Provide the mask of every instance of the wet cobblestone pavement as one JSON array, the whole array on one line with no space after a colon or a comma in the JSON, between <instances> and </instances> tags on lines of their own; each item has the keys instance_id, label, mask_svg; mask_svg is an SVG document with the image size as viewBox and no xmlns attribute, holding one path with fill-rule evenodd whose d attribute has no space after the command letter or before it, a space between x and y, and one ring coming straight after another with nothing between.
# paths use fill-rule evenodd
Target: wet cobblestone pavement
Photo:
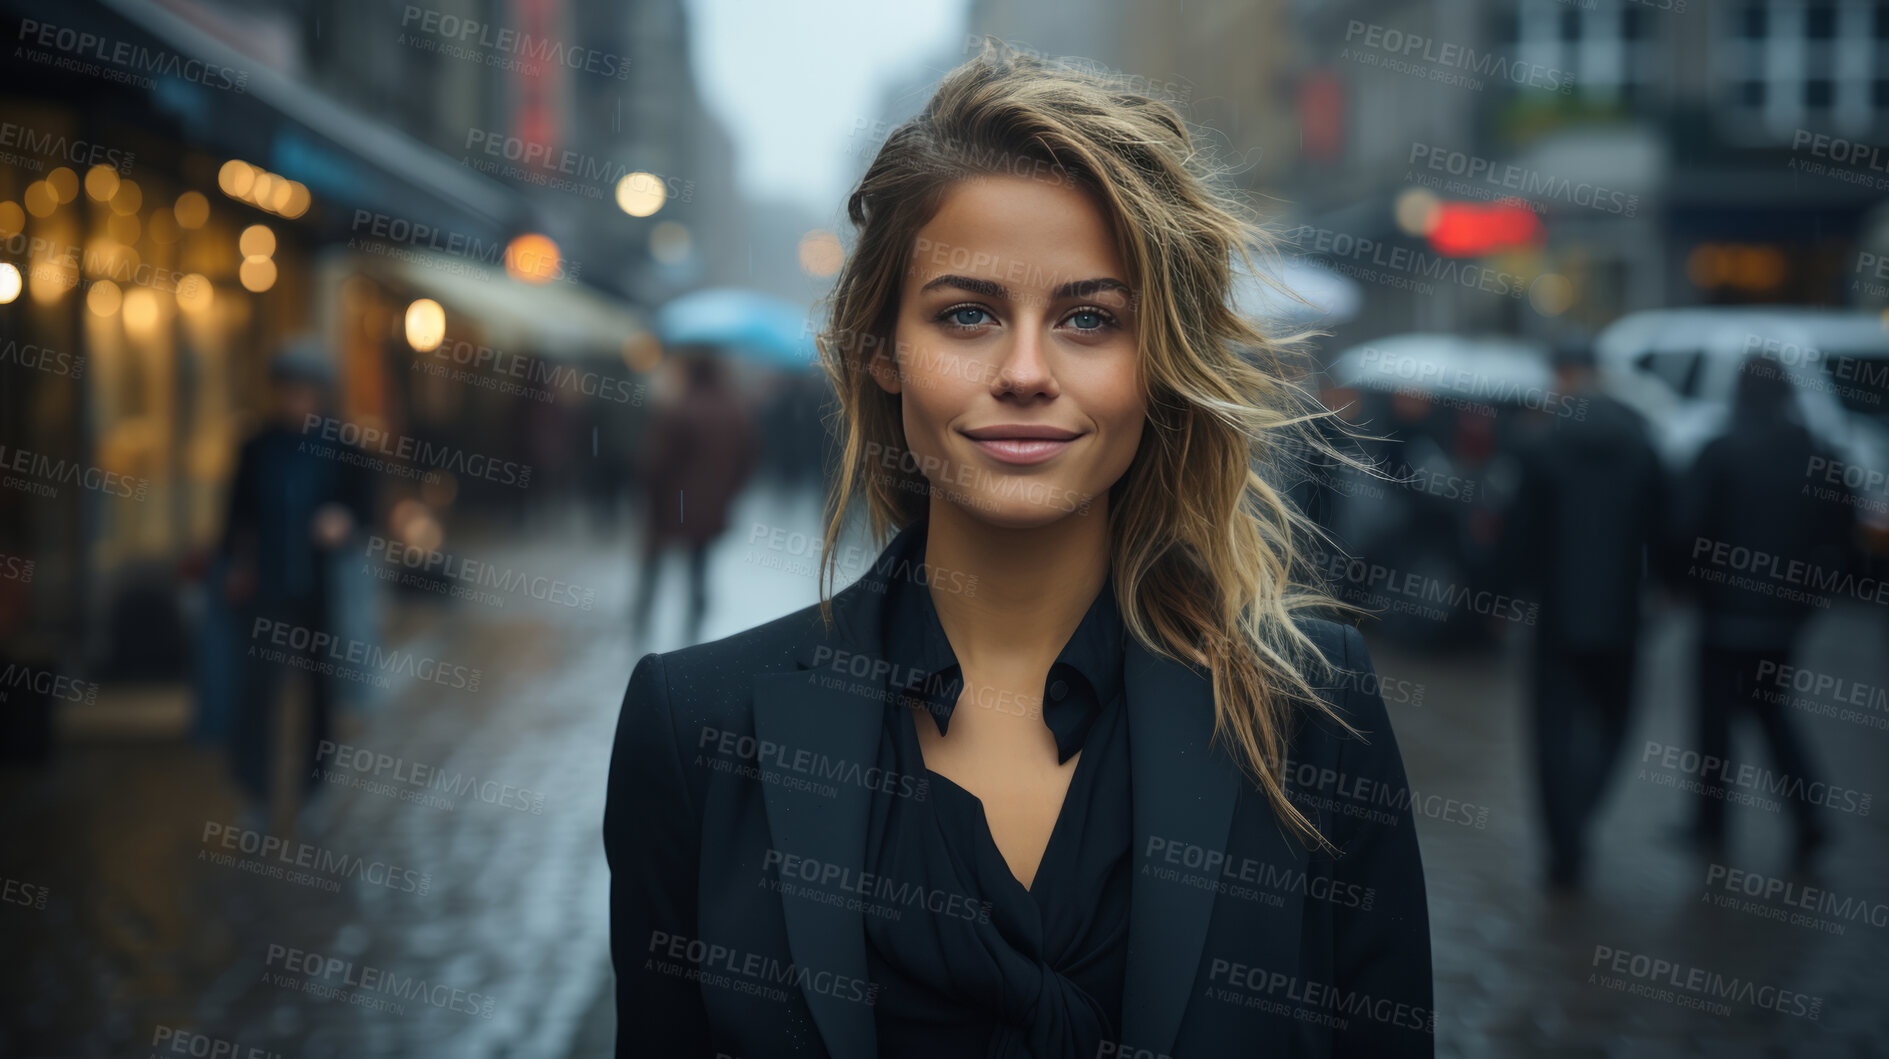
<instances>
[{"instance_id":1,"label":"wet cobblestone pavement","mask_svg":"<svg viewBox=\"0 0 1889 1059\"><path fill-rule=\"evenodd\" d=\"M1693 746L1692 624L1681 612L1669 612L1650 624L1634 721L1590 838L1592 862L1580 897L1551 900L1540 886L1542 857L1520 692L1524 671L1514 653L1477 663L1421 657L1372 641L1379 674L1423 684L1422 705L1390 705L1415 790L1488 808L1482 829L1431 816L1418 818L1432 918L1439 1056L1536 1056L1578 1059L1641 1057L1862 1057L1889 1054L1889 990L1880 975L1889 959L1889 844L1879 805L1866 815L1825 810L1833 838L1810 877L1790 874L1788 820L1780 814L1734 805L1722 867L1825 890L1851 902L1849 916L1825 912L1820 926L1788 921L1793 908L1777 898L1721 907L1706 898L1728 891L1707 881L1715 860L1677 845L1668 829L1690 818L1688 795L1643 776L1641 760L1648 742ZM1809 630L1799 661L1806 667L1880 688L1889 683L1880 617L1859 609L1827 614ZM1826 781L1874 794L1889 771L1889 730L1793 711ZM1690 1007L1683 983L1694 970L1822 999L1814 1019L1758 1007L1777 993L1753 993L1757 1003L1723 1000L1724 1013ZM1660 976L1616 972L1601 948L1666 960L1677 969ZM1770 764L1753 730L1736 730L1733 759Z\"/></svg>"},{"instance_id":2,"label":"wet cobblestone pavement","mask_svg":"<svg viewBox=\"0 0 1889 1059\"><path fill-rule=\"evenodd\" d=\"M602 1054L613 1034L607 949L607 873L599 841L605 776L620 700L640 648L627 633L631 548L558 529L527 545L463 545L481 560L596 587L591 611L509 596L500 606L402 601L387 620L386 645L483 670L476 692L409 677L336 732L338 783L323 784L306 820L280 819L266 831L283 846L267 851L241 835L240 803L218 752L176 740L71 745L48 768L0 770L0 789L9 805L0 875L46 891L46 908L6 907L5 1016L0 1056L142 1056L158 1054L188 1033L230 1043L239 1055L525 1057ZM739 533L729 534L711 574L716 598L705 633L716 637L812 600L813 583L796 570L765 570ZM681 614L681 556L666 565L649 647L668 650ZM792 517L803 530L818 509L751 495L740 526ZM377 786L362 754L396 760ZM242 861L270 866L280 877L243 870Z\"/></svg>"},{"instance_id":3,"label":"wet cobblestone pavement","mask_svg":"<svg viewBox=\"0 0 1889 1059\"><path fill-rule=\"evenodd\" d=\"M256 874L218 859L240 813L218 753L179 741L90 742L68 747L49 768L0 770L7 807L0 872L46 896L45 908L3 902L5 1021L0 1055L154 1056L193 1033L232 1043L237 1055L527 1057L607 1054L613 1026L607 956L607 878L599 837L605 771L621 693L640 650L679 647L662 636L639 646L624 631L632 575L628 548L559 527L526 535L533 543L466 545L482 558L596 587L593 611L509 598L502 607L401 602L388 617L387 642L483 668L476 693L411 678L343 725L337 743L460 779L449 792L328 783L307 820L267 828L303 861L308 878ZM1595 836L1591 882L1583 897L1551 902L1538 887L1537 827L1523 754L1519 658L1512 653L1430 658L1371 638L1380 676L1421 688L1421 701L1390 704L1415 789L1437 811L1420 817L1435 948L1439 1056L1873 1056L1889 1037L1888 928L1865 917L1838 920L1841 931L1770 919L1778 900L1725 909L1705 899L1710 862L1674 847L1665 829L1684 818L1683 794L1638 776L1645 741L1687 743L1690 731L1690 627L1671 613L1651 623L1639 711ZM813 532L813 499L750 495L712 565L711 638L814 600L813 558L750 542L752 526ZM1609 988L1594 962L1598 945L1819 997L1815 1020L1732 1001L1723 1015L1682 1006L1678 999ZM1830 814L1835 837L1812 884L1871 905L1889 900L1889 851L1880 814ZM1809 636L1803 664L1878 687L1889 686L1883 627L1874 615L1827 613ZM1827 778L1868 793L1889 775L1889 731L1797 712ZM1785 878L1787 829L1779 815L1736 807L1725 867ZM660 595L657 628L673 629L681 612L679 556ZM1766 760L1744 732L1738 753Z\"/></svg>"}]
</instances>

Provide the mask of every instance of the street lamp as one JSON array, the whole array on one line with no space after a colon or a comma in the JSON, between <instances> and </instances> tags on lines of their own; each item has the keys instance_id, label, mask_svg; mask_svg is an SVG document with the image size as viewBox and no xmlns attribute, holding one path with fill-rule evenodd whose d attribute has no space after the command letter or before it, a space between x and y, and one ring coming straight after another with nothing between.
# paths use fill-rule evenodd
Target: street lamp
<instances>
[{"instance_id":1,"label":"street lamp","mask_svg":"<svg viewBox=\"0 0 1889 1059\"><path fill-rule=\"evenodd\" d=\"M623 211L633 217L647 217L660 210L666 201L667 193L662 179L654 174L638 171L626 175L619 180L616 189L616 201Z\"/></svg>"},{"instance_id":2,"label":"street lamp","mask_svg":"<svg viewBox=\"0 0 1889 1059\"><path fill-rule=\"evenodd\" d=\"M445 315L442 306L432 299L422 298L411 303L405 313L405 329L407 340L416 352L429 352L437 348L443 340L445 327Z\"/></svg>"}]
</instances>

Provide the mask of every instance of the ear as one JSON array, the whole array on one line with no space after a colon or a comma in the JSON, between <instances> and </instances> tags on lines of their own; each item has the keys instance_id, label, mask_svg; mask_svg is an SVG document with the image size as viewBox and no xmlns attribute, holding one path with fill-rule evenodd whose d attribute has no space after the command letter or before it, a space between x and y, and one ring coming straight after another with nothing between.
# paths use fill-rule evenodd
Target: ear
<instances>
[{"instance_id":1,"label":"ear","mask_svg":"<svg viewBox=\"0 0 1889 1059\"><path fill-rule=\"evenodd\" d=\"M887 393L898 394L902 392L902 386L896 362L891 354L879 349L873 353L868 363L868 370L877 384Z\"/></svg>"}]
</instances>

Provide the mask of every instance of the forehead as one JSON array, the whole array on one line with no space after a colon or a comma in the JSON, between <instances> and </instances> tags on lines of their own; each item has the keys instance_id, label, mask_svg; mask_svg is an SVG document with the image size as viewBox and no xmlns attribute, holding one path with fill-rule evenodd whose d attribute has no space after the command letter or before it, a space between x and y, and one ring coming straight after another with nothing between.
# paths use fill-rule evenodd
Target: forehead
<instances>
[{"instance_id":1,"label":"forehead","mask_svg":"<svg viewBox=\"0 0 1889 1059\"><path fill-rule=\"evenodd\" d=\"M1014 291L1042 294L1067 281L1108 277L1129 283L1106 212L1090 193L1065 183L1005 175L967 179L949 188L936 214L917 232L906 286L914 290L932 278L947 273L997 280Z\"/></svg>"}]
</instances>

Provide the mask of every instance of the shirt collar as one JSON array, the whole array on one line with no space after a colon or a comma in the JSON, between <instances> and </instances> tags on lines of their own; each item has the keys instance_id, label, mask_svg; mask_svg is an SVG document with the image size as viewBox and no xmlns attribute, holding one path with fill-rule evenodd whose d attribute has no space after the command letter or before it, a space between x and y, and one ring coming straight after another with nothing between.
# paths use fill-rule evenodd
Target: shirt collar
<instances>
[{"instance_id":1,"label":"shirt collar","mask_svg":"<svg viewBox=\"0 0 1889 1059\"><path fill-rule=\"evenodd\" d=\"M962 669L944 631L931 595L932 572L923 563L926 525L923 520L901 531L886 551L881 574L886 580L887 602L883 635L893 692L887 699L898 708L924 705L943 735L963 688ZM1097 716L1118 695L1122 687L1125 636L1111 576L1106 576L1100 591L1047 673L1039 715L1055 735L1060 761L1066 761L1081 748ZM992 703L990 707L1037 712L1038 703ZM960 584L962 578L945 578L944 586Z\"/></svg>"}]
</instances>

